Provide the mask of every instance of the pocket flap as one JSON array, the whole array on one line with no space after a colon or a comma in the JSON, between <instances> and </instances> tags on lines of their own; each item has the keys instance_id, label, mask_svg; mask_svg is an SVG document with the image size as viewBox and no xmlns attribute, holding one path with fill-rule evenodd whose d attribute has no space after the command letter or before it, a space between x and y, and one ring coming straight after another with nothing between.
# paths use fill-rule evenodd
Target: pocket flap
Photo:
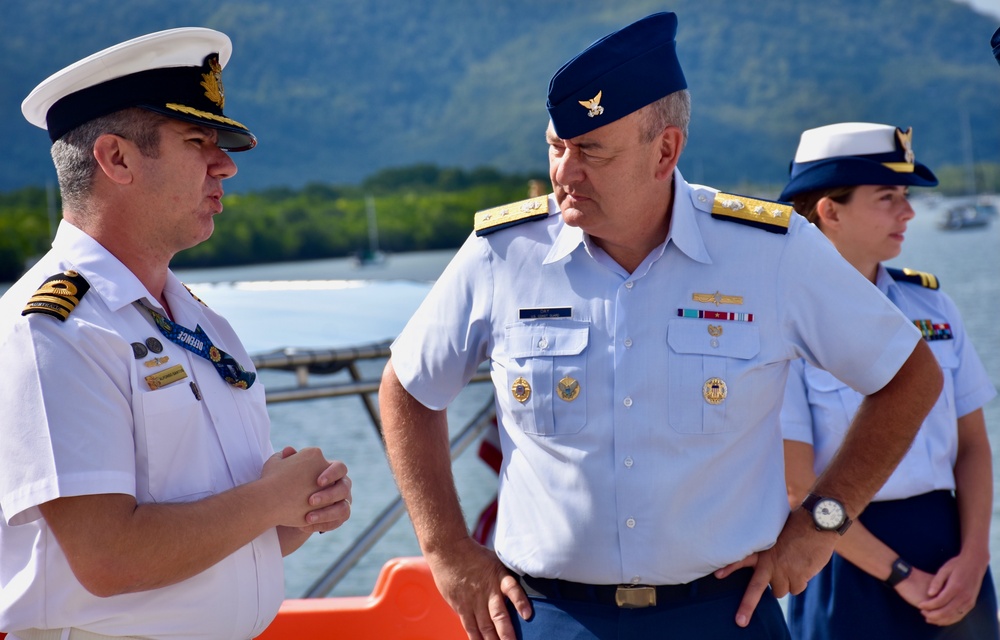
<instances>
[{"instance_id":1,"label":"pocket flap","mask_svg":"<svg viewBox=\"0 0 1000 640\"><path fill-rule=\"evenodd\" d=\"M544 357L576 355L584 351L588 343L589 325L581 321L560 320L551 322L531 321L509 325L506 329L506 346L510 358Z\"/></svg>"},{"instance_id":2,"label":"pocket flap","mask_svg":"<svg viewBox=\"0 0 1000 640\"><path fill-rule=\"evenodd\" d=\"M760 352L760 340L757 327L752 324L727 321L714 322L710 320L694 319L675 319L668 322L667 339L668 344L673 351L680 354L695 354L744 359L751 359Z\"/></svg>"}]
</instances>

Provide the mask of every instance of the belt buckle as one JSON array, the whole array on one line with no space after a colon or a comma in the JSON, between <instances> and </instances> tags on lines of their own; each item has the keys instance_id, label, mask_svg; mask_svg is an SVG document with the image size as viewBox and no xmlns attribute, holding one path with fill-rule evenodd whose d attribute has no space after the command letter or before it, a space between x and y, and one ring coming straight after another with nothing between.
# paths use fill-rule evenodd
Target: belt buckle
<instances>
[{"instance_id":1,"label":"belt buckle","mask_svg":"<svg viewBox=\"0 0 1000 640\"><path fill-rule=\"evenodd\" d=\"M618 607L632 609L656 606L656 590L654 586L642 585L619 585L616 590L615 595L615 602Z\"/></svg>"}]
</instances>

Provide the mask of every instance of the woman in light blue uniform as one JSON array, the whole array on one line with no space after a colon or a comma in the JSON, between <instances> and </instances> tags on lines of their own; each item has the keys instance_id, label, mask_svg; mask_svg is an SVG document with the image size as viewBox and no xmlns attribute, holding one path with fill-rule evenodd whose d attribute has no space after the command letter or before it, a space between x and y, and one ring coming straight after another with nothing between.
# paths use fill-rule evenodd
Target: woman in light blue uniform
<instances>
[{"instance_id":1,"label":"woman in light blue uniform","mask_svg":"<svg viewBox=\"0 0 1000 640\"><path fill-rule=\"evenodd\" d=\"M931 170L913 159L912 130L867 123L842 123L804 131L792 166L790 180L780 197L818 226L850 263L868 278L917 325L943 368L945 387L906 456L869 506L839 542L831 562L809 584L805 592L789 599L789 627L796 640L921 638L982 639L999 638L996 595L989 569L989 530L992 511L992 462L982 406L997 394L965 332L958 310L931 274L886 268L882 263L899 255L907 223L915 215L907 200L909 186L934 186L938 182ZM838 448L863 397L830 374L799 359L790 370L781 417L786 457L786 478L791 506L798 505Z\"/></svg>"}]
</instances>

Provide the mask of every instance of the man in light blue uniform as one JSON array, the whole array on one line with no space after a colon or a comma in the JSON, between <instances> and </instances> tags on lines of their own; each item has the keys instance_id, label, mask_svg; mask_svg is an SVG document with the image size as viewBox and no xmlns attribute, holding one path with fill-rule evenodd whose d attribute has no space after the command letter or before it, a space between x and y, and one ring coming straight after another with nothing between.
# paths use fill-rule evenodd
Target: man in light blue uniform
<instances>
[{"instance_id":1,"label":"man in light blue uniform","mask_svg":"<svg viewBox=\"0 0 1000 640\"><path fill-rule=\"evenodd\" d=\"M606 37L564 65L550 81L548 144L553 194L476 214L476 228L393 346L379 396L388 454L421 544L443 594L460 616L470 638L614 638L625 637L784 638L788 632L775 597L800 591L829 558L836 539L893 469L940 388L941 375L915 327L839 257L829 242L786 206L687 184L676 167L687 136L690 100L675 49L676 15L658 12ZM821 363L870 396L843 456L814 489L824 503L788 514L778 416L789 361L799 357ZM448 463L446 409L482 361L490 361L503 449L495 552L475 544L465 528Z\"/></svg>"}]
</instances>

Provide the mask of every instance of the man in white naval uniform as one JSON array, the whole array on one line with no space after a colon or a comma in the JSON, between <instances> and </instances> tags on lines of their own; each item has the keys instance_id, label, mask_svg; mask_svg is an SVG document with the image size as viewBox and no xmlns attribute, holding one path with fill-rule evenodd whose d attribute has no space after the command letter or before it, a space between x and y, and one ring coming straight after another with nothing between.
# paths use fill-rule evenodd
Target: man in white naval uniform
<instances>
[{"instance_id":1,"label":"man in white naval uniform","mask_svg":"<svg viewBox=\"0 0 1000 640\"><path fill-rule=\"evenodd\" d=\"M221 208L222 181L237 172L228 152L251 149L257 140L242 124L224 115L221 73L232 51L228 36L208 29L184 28L146 35L100 52L45 79L23 102L26 119L49 132L63 199L63 218L50 251L0 299L0 407L0 618L0 629L19 640L86 640L111 637L235 639L257 636L275 616L284 596L282 557L298 548L312 532L333 530L349 517L351 488L344 463L328 461L318 449L272 451L263 390L240 341L228 323L192 295L168 269L173 254L208 239Z\"/></svg>"}]
</instances>

